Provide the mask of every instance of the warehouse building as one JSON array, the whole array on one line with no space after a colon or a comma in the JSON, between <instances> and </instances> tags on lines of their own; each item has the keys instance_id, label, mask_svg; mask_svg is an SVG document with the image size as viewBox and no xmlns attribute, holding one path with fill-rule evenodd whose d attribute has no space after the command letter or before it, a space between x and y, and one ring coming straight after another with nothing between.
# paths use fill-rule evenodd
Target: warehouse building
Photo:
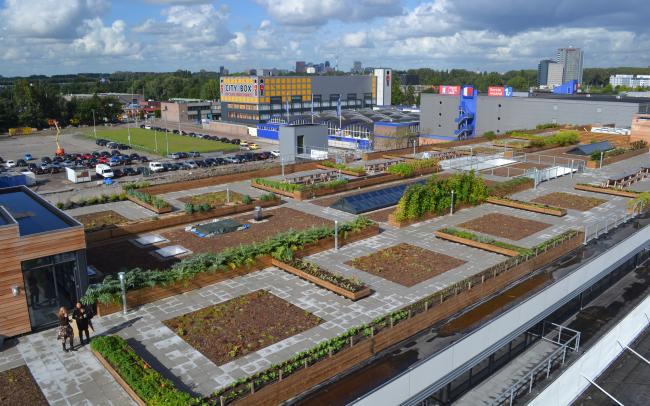
<instances>
[{"instance_id":1,"label":"warehouse building","mask_svg":"<svg viewBox=\"0 0 650 406\"><path fill-rule=\"evenodd\" d=\"M339 109L343 110L369 108L390 105L391 93L392 69L375 69L373 75L335 76L238 76L224 77L220 79L222 121L251 125L266 122L279 117L284 117L311 112L320 112Z\"/></svg>"},{"instance_id":2,"label":"warehouse building","mask_svg":"<svg viewBox=\"0 0 650 406\"><path fill-rule=\"evenodd\" d=\"M550 123L576 125L612 125L616 127L629 128L634 115L646 108L650 103L649 99L618 96L592 95L579 94L567 95L542 93L532 94L528 97L499 97L478 95L476 91L465 92L466 87L458 95L422 94L420 123L421 129L421 142L437 142L441 140L452 140L462 138L469 138L489 132L499 134L518 129L531 129L540 124Z\"/></svg>"},{"instance_id":3,"label":"warehouse building","mask_svg":"<svg viewBox=\"0 0 650 406\"><path fill-rule=\"evenodd\" d=\"M188 99L176 98L169 101L160 103L161 117L163 121L174 123L183 122L193 122L200 123L203 119L216 120L220 115L219 104L211 101L206 101L198 99Z\"/></svg>"}]
</instances>

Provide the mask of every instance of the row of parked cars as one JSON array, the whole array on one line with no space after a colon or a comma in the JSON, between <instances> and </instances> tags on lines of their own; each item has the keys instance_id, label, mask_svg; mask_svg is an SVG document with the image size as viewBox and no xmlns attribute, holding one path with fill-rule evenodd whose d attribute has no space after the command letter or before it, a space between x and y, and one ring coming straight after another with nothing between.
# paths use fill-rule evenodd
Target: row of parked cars
<instances>
[{"instance_id":1,"label":"row of parked cars","mask_svg":"<svg viewBox=\"0 0 650 406\"><path fill-rule=\"evenodd\" d=\"M182 135L191 137L204 139L240 145L241 140L237 138L230 139L225 137L220 137L212 135L192 132L187 132L183 130L174 129L170 131L174 134ZM142 124L144 125L140 125L140 128L154 131L158 131L163 132L167 129L160 127L153 126L146 124Z\"/></svg>"},{"instance_id":2,"label":"row of parked cars","mask_svg":"<svg viewBox=\"0 0 650 406\"><path fill-rule=\"evenodd\" d=\"M116 142L104 139L97 139L96 141L96 145L106 147L110 149L121 150L128 150L132 148L132 147L126 144Z\"/></svg>"},{"instance_id":3,"label":"row of parked cars","mask_svg":"<svg viewBox=\"0 0 650 406\"><path fill-rule=\"evenodd\" d=\"M173 171L184 169L192 169L209 167L213 167L231 164L236 164L248 162L259 161L274 158L274 154L270 152L260 152L256 153L250 152L229 156L201 159L190 159L180 162L149 162L149 169L154 172ZM201 155L197 153L175 153L173 158L178 159L195 158Z\"/></svg>"},{"instance_id":4,"label":"row of parked cars","mask_svg":"<svg viewBox=\"0 0 650 406\"><path fill-rule=\"evenodd\" d=\"M118 150L109 151L96 151L84 154L78 153L73 154L69 153L62 156L42 157L38 162L31 154L27 153L22 159L4 161L0 156L0 163L9 168L15 167L28 169L36 174L57 173L63 171L65 167L85 168L92 169L101 164L109 166L130 165L137 163L148 163L149 159L145 156L136 153L128 154L124 154Z\"/></svg>"}]
</instances>

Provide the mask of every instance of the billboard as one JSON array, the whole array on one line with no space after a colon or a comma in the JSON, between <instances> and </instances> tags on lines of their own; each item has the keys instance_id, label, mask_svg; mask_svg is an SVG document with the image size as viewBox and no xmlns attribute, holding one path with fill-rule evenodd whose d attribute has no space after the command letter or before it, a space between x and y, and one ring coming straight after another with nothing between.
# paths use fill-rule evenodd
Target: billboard
<instances>
[{"instance_id":1,"label":"billboard","mask_svg":"<svg viewBox=\"0 0 650 406\"><path fill-rule=\"evenodd\" d=\"M464 86L462 89L462 97L465 98L474 98L474 88L471 86Z\"/></svg>"},{"instance_id":2,"label":"billboard","mask_svg":"<svg viewBox=\"0 0 650 406\"><path fill-rule=\"evenodd\" d=\"M459 95L460 93L460 86L440 85L439 88L439 94L446 95Z\"/></svg>"},{"instance_id":3,"label":"billboard","mask_svg":"<svg viewBox=\"0 0 650 406\"><path fill-rule=\"evenodd\" d=\"M226 96L235 97L257 97L259 93L258 90L258 78L251 78L246 80L242 83L229 83L222 78L220 81L220 91L222 97ZM262 84L262 90L263 88L263 82Z\"/></svg>"},{"instance_id":4,"label":"billboard","mask_svg":"<svg viewBox=\"0 0 650 406\"><path fill-rule=\"evenodd\" d=\"M492 86L488 87L488 96L507 97L512 97L512 87Z\"/></svg>"}]
</instances>

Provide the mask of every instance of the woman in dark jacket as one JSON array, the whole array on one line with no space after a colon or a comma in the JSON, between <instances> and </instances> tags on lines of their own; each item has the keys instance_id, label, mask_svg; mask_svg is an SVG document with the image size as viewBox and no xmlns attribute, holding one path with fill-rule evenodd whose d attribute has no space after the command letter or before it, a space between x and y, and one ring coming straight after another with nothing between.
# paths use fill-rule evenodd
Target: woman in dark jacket
<instances>
[{"instance_id":1,"label":"woman in dark jacket","mask_svg":"<svg viewBox=\"0 0 650 406\"><path fill-rule=\"evenodd\" d=\"M65 307L60 307L58 314L59 324L57 339L62 340L63 349L66 353L70 350L74 350L73 343L73 329L70 324L69 317L68 313ZM66 347L66 339L69 339L70 346L69 350Z\"/></svg>"}]
</instances>

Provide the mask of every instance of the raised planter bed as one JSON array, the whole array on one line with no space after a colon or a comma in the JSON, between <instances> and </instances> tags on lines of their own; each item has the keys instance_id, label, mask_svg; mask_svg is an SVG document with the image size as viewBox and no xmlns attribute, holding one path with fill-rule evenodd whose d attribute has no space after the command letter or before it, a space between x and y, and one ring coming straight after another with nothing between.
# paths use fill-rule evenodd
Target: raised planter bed
<instances>
[{"instance_id":1,"label":"raised planter bed","mask_svg":"<svg viewBox=\"0 0 650 406\"><path fill-rule=\"evenodd\" d=\"M127 304L129 308L133 308L162 299L187 292L229 279L263 269L271 266L271 256L261 256L256 259L255 263L248 266L213 272L202 272L189 281L177 283L170 286L159 286L127 291ZM326 250L334 247L334 238L325 238L315 243L295 252L294 256L298 258ZM347 238L338 238L341 246L376 235L380 232L380 227L376 224L358 232L348 234ZM97 303L97 314L101 316L121 311L122 307L121 303L113 303L107 304Z\"/></svg>"},{"instance_id":2,"label":"raised planter bed","mask_svg":"<svg viewBox=\"0 0 650 406\"><path fill-rule=\"evenodd\" d=\"M342 296L355 301L368 296L372 293L371 289L367 286L357 291L348 290L333 283L310 274L291 265L273 258L271 264L287 272L291 273L311 282L323 288L331 291Z\"/></svg>"},{"instance_id":3,"label":"raised planter bed","mask_svg":"<svg viewBox=\"0 0 650 406\"><path fill-rule=\"evenodd\" d=\"M517 251L500 247L490 244L476 241L469 239L457 236L440 231L435 231L434 233L436 237L453 242L454 242L469 246L487 251L492 252L511 257L515 257L521 255Z\"/></svg>"},{"instance_id":4,"label":"raised planter bed","mask_svg":"<svg viewBox=\"0 0 650 406\"><path fill-rule=\"evenodd\" d=\"M147 403L138 396L135 392L124 380L119 374L112 366L100 353L96 351L91 349L91 352L115 380L125 391L133 400L137 405L142 406L147 406Z\"/></svg>"},{"instance_id":5,"label":"raised planter bed","mask_svg":"<svg viewBox=\"0 0 650 406\"><path fill-rule=\"evenodd\" d=\"M449 214L449 211L442 213L429 213L421 217L416 219L399 221L395 219L394 213L389 214L388 219L388 223L393 226L397 228L402 228L414 224L426 221L434 218L443 216ZM461 210L472 206L468 204L460 204L454 206L454 210L453 213L456 213Z\"/></svg>"},{"instance_id":6,"label":"raised planter bed","mask_svg":"<svg viewBox=\"0 0 650 406\"><path fill-rule=\"evenodd\" d=\"M645 147L640 149L632 150L619 155L612 156L604 159L602 165L604 166L608 165L628 159L632 157L648 153L649 151L649 147ZM600 168L600 161L595 161L589 160L585 166L590 169L595 169Z\"/></svg>"},{"instance_id":7,"label":"raised planter bed","mask_svg":"<svg viewBox=\"0 0 650 406\"><path fill-rule=\"evenodd\" d=\"M546 207L539 205L528 203L528 202L511 199L507 199L498 197L488 197L486 201L493 204L503 206L549 215L561 217L566 215L566 210L561 208L549 207L551 206Z\"/></svg>"},{"instance_id":8,"label":"raised planter bed","mask_svg":"<svg viewBox=\"0 0 650 406\"><path fill-rule=\"evenodd\" d=\"M183 212L179 212L171 214L155 219L147 219L139 221L120 224L117 224L109 228L93 231L86 231L86 239L87 243L92 243L147 232L158 230L164 228L191 223L208 219L231 215L250 211L254 210L257 206L264 208L280 205L283 202L279 199L274 200L264 201L259 200L248 204L241 204L214 208L206 212L201 212L190 214Z\"/></svg>"},{"instance_id":9,"label":"raised planter bed","mask_svg":"<svg viewBox=\"0 0 650 406\"><path fill-rule=\"evenodd\" d=\"M127 195L127 199L141 206L158 214L168 213L172 211L173 207L170 205L161 208L157 208L147 203L146 203L141 200L129 195Z\"/></svg>"},{"instance_id":10,"label":"raised planter bed","mask_svg":"<svg viewBox=\"0 0 650 406\"><path fill-rule=\"evenodd\" d=\"M605 194L632 198L636 198L639 193L630 191L618 189L587 185L577 184L574 188L575 190L579 190Z\"/></svg>"},{"instance_id":11,"label":"raised planter bed","mask_svg":"<svg viewBox=\"0 0 650 406\"><path fill-rule=\"evenodd\" d=\"M328 170L336 170L343 174L350 176L359 177L366 176L365 171L361 172L356 172L344 169L340 169L324 165L318 164L315 166L319 169Z\"/></svg>"}]
</instances>

